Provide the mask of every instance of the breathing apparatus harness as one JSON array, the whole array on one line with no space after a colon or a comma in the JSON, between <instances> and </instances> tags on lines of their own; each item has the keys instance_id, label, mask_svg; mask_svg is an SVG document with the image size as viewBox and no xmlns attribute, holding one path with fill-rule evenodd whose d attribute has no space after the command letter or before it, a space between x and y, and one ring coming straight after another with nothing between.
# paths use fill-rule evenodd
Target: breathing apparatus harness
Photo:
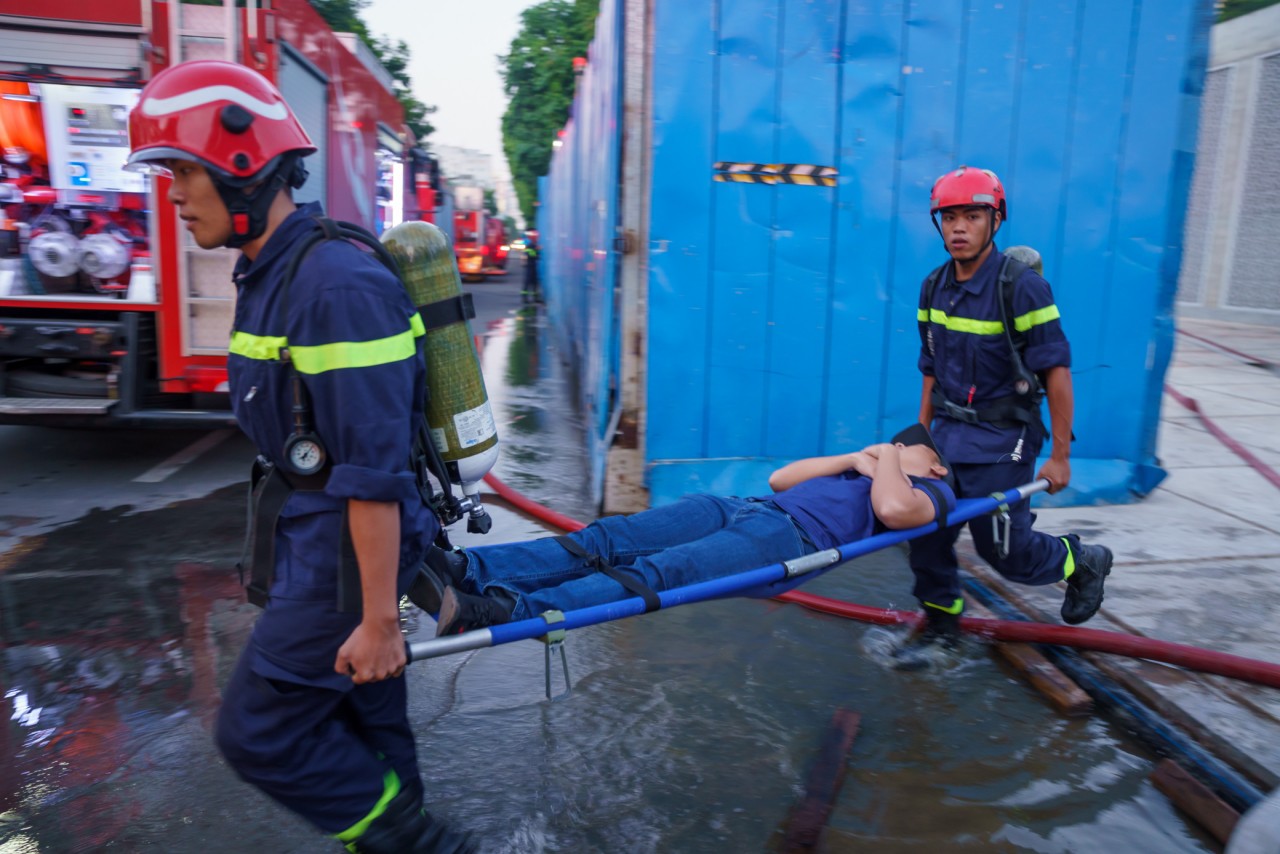
<instances>
[{"instance_id":1,"label":"breathing apparatus harness","mask_svg":"<svg viewBox=\"0 0 1280 854\"><path fill-rule=\"evenodd\" d=\"M1021 426L1022 431L1012 456L1015 463L1020 461L1027 428L1034 426L1045 432L1039 408L1045 393L1041 378L1026 367L1021 355L1027 346L1026 335L1021 333L1014 337L1015 330L1011 321L1014 317L1013 296L1016 281L1031 267L1023 262L1005 255L997 276L997 299L1005 338L1009 348L1015 393L975 407L970 400L962 405L946 397L939 384L935 382L932 390L931 401L936 411L954 420L969 424L990 423L998 427ZM938 283L947 273L950 262L932 270L925 282L926 308L931 312ZM934 343L931 334L928 339L929 353L934 354Z\"/></svg>"},{"instance_id":2,"label":"breathing apparatus harness","mask_svg":"<svg viewBox=\"0 0 1280 854\"><path fill-rule=\"evenodd\" d=\"M247 535L239 567L251 603L265 607L274 571L275 532L281 511L294 491L323 492L333 467L322 438L315 432L310 393L293 363L287 343L278 350L277 360L285 364L292 396L293 429L283 446L279 466L261 455L256 458L251 472ZM414 439L409 463L421 498L441 523L434 544L451 551L446 528L471 510L471 498L454 496L447 466L430 435L424 411ZM288 315L290 287L304 259L315 246L326 240L346 240L366 245L383 265L399 279L401 274L393 257L374 235L357 225L316 216L317 229L299 245L284 272L276 328L283 329ZM338 578L338 610L357 613L361 607L360 578L344 506ZM475 314L471 295L466 293L417 308L427 331L472 318ZM432 478L440 485L437 492Z\"/></svg>"}]
</instances>

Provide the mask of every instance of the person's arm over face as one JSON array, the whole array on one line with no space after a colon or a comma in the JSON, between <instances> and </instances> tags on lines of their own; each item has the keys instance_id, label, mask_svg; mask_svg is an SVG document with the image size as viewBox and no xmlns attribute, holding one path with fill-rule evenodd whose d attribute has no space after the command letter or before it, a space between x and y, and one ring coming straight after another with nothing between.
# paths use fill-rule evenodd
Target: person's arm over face
<instances>
[{"instance_id":1,"label":"person's arm over face","mask_svg":"<svg viewBox=\"0 0 1280 854\"><path fill-rule=\"evenodd\" d=\"M339 649L335 663L336 672L350 674L354 683L361 684L399 675L406 663L405 643L399 627L398 599L396 586L399 558L400 530L400 508L398 503L348 499L348 521L360 575L362 598L362 621Z\"/></svg>"},{"instance_id":2,"label":"person's arm over face","mask_svg":"<svg viewBox=\"0 0 1280 854\"><path fill-rule=\"evenodd\" d=\"M800 483L817 477L837 475L847 471L855 470L866 476L874 476L876 469L876 459L869 448L855 453L800 459L774 471L769 478L769 486L775 492L785 491Z\"/></svg>"},{"instance_id":3,"label":"person's arm over face","mask_svg":"<svg viewBox=\"0 0 1280 854\"><path fill-rule=\"evenodd\" d=\"M890 444L880 446L879 461L871 489L871 500L874 513L885 526L891 529L908 529L926 524L935 518L935 509L933 503L923 491L914 489L910 480L903 471L898 447Z\"/></svg>"},{"instance_id":4,"label":"person's arm over face","mask_svg":"<svg viewBox=\"0 0 1280 854\"><path fill-rule=\"evenodd\" d=\"M1050 481L1049 493L1055 493L1068 486L1071 478L1070 451L1074 411L1073 383L1069 367L1058 366L1049 369L1045 375L1046 394L1050 415L1051 445L1050 456L1037 475Z\"/></svg>"}]
</instances>

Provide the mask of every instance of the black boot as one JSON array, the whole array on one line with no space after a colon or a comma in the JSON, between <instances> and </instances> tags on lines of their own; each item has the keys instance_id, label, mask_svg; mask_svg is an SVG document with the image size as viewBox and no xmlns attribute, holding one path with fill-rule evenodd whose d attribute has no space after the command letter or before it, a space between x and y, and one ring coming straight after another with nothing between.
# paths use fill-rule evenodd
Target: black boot
<instances>
[{"instance_id":1,"label":"black boot","mask_svg":"<svg viewBox=\"0 0 1280 854\"><path fill-rule=\"evenodd\" d=\"M934 608L924 608L925 619L923 628L900 647L893 651L894 669L908 671L925 669L935 663L945 651L953 650L960 644L960 614L954 614Z\"/></svg>"},{"instance_id":2,"label":"black boot","mask_svg":"<svg viewBox=\"0 0 1280 854\"><path fill-rule=\"evenodd\" d=\"M1104 585L1113 563L1113 554L1109 548L1099 545L1083 545L1077 535L1069 534L1064 538L1074 559L1074 572L1067 580L1068 588L1060 611L1063 621L1072 625L1083 623L1096 614L1104 600Z\"/></svg>"},{"instance_id":3,"label":"black boot","mask_svg":"<svg viewBox=\"0 0 1280 854\"><path fill-rule=\"evenodd\" d=\"M474 854L477 850L468 833L456 831L424 809L418 791L403 790L387 804L385 811L374 820L357 839L347 845L347 849L358 854Z\"/></svg>"},{"instance_id":4,"label":"black boot","mask_svg":"<svg viewBox=\"0 0 1280 854\"><path fill-rule=\"evenodd\" d=\"M514 599L503 591L495 589L483 595L472 595L460 592L451 586L445 589L437 621L436 637L457 634L471 630L509 622L515 603Z\"/></svg>"},{"instance_id":5,"label":"black boot","mask_svg":"<svg viewBox=\"0 0 1280 854\"><path fill-rule=\"evenodd\" d=\"M462 586L468 564L465 554L455 550L445 550L433 545L428 548L417 578L407 594L413 604L432 615L438 615L446 586Z\"/></svg>"}]
</instances>

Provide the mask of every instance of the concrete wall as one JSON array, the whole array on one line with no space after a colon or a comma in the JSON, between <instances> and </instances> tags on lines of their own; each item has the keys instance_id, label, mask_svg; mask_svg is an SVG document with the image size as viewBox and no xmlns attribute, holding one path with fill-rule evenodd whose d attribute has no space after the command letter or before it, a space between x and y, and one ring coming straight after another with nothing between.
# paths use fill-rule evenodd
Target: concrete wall
<instances>
[{"instance_id":1,"label":"concrete wall","mask_svg":"<svg viewBox=\"0 0 1280 854\"><path fill-rule=\"evenodd\" d=\"M1183 262L1179 279L1177 307L1180 314L1280 325L1280 18L1280 5L1275 5L1213 27L1208 72L1203 95L1196 164L1185 229Z\"/></svg>"}]
</instances>

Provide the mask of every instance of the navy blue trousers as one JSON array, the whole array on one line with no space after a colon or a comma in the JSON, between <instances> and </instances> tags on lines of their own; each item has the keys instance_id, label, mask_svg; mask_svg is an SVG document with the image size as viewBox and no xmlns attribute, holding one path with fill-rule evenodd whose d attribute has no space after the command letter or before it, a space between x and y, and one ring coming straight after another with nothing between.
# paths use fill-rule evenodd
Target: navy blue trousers
<instances>
[{"instance_id":1,"label":"navy blue trousers","mask_svg":"<svg viewBox=\"0 0 1280 854\"><path fill-rule=\"evenodd\" d=\"M414 739L407 720L405 676L362 685L350 685L344 690L265 677L254 670L252 645L244 652L224 692L215 735L222 754L240 777L328 834L342 833L366 817L392 787L421 789Z\"/></svg>"},{"instance_id":2,"label":"navy blue trousers","mask_svg":"<svg viewBox=\"0 0 1280 854\"><path fill-rule=\"evenodd\" d=\"M994 536L991 517L983 514L968 523L978 554L995 570L1009 580L1027 585L1046 585L1062 580L1068 552L1065 544L1060 538L1033 530L1035 514L1031 512L1029 499L1010 507L1009 555L1001 558ZM953 611L961 595L957 557L954 546L963 524L910 540L910 565L915 577L914 595L923 604ZM1035 459L1019 463L1005 462L994 464L953 464L958 498L983 497L1028 483L1033 479Z\"/></svg>"}]
</instances>

